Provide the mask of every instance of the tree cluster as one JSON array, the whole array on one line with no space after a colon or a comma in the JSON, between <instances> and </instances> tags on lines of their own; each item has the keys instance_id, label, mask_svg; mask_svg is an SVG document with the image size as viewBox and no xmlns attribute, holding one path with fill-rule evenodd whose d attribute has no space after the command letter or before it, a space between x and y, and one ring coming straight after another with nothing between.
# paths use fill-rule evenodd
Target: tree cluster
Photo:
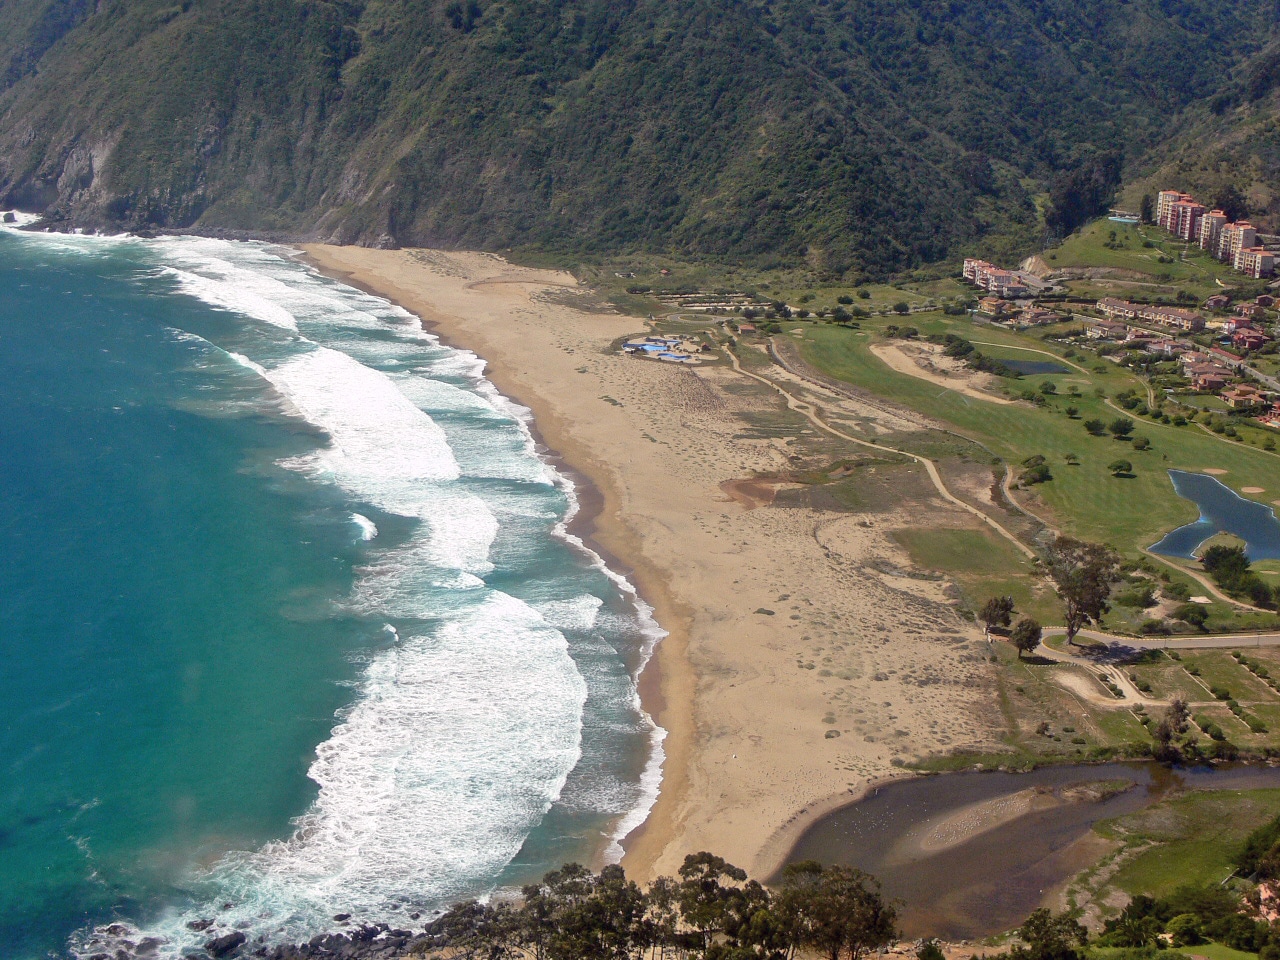
<instances>
[{"instance_id":1,"label":"tree cluster","mask_svg":"<svg viewBox=\"0 0 1280 960\"><path fill-rule=\"evenodd\" d=\"M1257 606L1272 607L1276 601L1272 590L1251 568L1251 563L1242 547L1236 546L1215 545L1208 548L1200 558L1204 568L1224 591L1235 596L1246 597Z\"/></svg>"},{"instance_id":2,"label":"tree cluster","mask_svg":"<svg viewBox=\"0 0 1280 960\"><path fill-rule=\"evenodd\" d=\"M875 879L855 869L808 861L787 865L777 886L770 891L721 858L706 852L687 856L676 878L661 877L645 890L626 878L620 866L606 866L598 875L575 863L566 865L523 889L520 901L487 904L471 901L454 906L426 928L436 944L468 957L501 958L528 957L534 960L635 960L670 956L706 960L791 960L800 949L820 954L830 960L856 960L896 939L896 908L885 900Z\"/></svg>"}]
</instances>

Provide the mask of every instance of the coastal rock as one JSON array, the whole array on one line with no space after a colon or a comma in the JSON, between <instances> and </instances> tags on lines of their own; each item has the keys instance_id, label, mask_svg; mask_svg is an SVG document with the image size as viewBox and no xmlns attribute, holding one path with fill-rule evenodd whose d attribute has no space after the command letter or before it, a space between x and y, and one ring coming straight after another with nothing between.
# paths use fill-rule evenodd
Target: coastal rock
<instances>
[{"instance_id":1,"label":"coastal rock","mask_svg":"<svg viewBox=\"0 0 1280 960\"><path fill-rule=\"evenodd\" d=\"M187 922L188 929L199 932L207 929L213 925L215 921L211 919L200 919Z\"/></svg>"},{"instance_id":2,"label":"coastal rock","mask_svg":"<svg viewBox=\"0 0 1280 960\"><path fill-rule=\"evenodd\" d=\"M246 942L246 935L240 931L236 931L204 943L204 949L211 957L220 958L230 955Z\"/></svg>"},{"instance_id":3,"label":"coastal rock","mask_svg":"<svg viewBox=\"0 0 1280 960\"><path fill-rule=\"evenodd\" d=\"M3 218L3 222L7 224L14 223L16 222L16 215L12 211L4 212Z\"/></svg>"}]
</instances>

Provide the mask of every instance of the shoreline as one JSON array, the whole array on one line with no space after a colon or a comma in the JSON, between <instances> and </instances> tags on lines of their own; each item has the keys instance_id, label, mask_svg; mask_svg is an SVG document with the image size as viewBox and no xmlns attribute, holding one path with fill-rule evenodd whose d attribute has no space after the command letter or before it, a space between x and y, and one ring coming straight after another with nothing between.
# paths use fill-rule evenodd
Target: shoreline
<instances>
[{"instance_id":1,"label":"shoreline","mask_svg":"<svg viewBox=\"0 0 1280 960\"><path fill-rule=\"evenodd\" d=\"M975 628L957 616L944 585L884 574L883 568L909 569L910 561L890 533L918 521L918 509L954 512L922 486L922 504L867 513L816 506L800 495L758 504L732 497L724 485L793 470L797 459L843 456L838 441L815 437L803 422L780 431L756 425L791 416L777 396L721 362L686 368L623 357L615 343L644 330L646 321L600 310L570 274L511 265L492 254L304 245L305 258L316 270L400 304L446 344L470 351L485 362L484 375L500 392L528 409L540 451L584 492L573 530L631 583L666 633L636 681L642 707L666 734L660 788L647 818L623 842L623 867L640 882L676 873L687 854L708 850L760 877L774 872L807 826L887 781L902 779L902 764L914 755L992 745L989 668Z\"/></svg>"},{"instance_id":2,"label":"shoreline","mask_svg":"<svg viewBox=\"0 0 1280 960\"><path fill-rule=\"evenodd\" d=\"M416 315L426 330L448 347L473 353L486 363L482 374L504 396L531 411L525 422L539 455L573 486L579 508L565 524L566 532L580 539L587 549L598 555L611 571L630 583L665 635L654 642L635 679L640 705L662 735L651 743L651 751L662 751L657 794L644 819L624 837L604 837L594 859L602 863L606 849L616 841L624 851L623 864L641 873L655 860L667 838L651 838L653 821L679 800L684 779L680 776L692 737L691 722L675 706L683 693L686 704L693 699L680 681L687 640L682 625L686 622L659 571L647 567L617 514L622 498L605 466L574 439L541 397L523 390L504 373L503 368L452 330L447 318L417 297L372 284L356 273L317 256L317 245L306 244L296 258L329 277L389 301Z\"/></svg>"}]
</instances>

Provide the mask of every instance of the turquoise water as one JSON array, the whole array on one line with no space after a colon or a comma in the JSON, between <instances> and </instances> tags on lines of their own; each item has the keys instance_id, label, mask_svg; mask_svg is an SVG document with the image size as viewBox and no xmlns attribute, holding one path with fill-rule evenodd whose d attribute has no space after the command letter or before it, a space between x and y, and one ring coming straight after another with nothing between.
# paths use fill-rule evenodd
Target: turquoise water
<instances>
[{"instance_id":1,"label":"turquoise water","mask_svg":"<svg viewBox=\"0 0 1280 960\"><path fill-rule=\"evenodd\" d=\"M272 247L189 238L148 241L20 235L0 229L0 470L5 546L0 563L0 698L0 940L10 958L87 953L154 936L167 956L235 926L268 940L310 936L336 912L406 925L405 914L521 880L565 859L617 854L616 840L642 818L656 788L657 733L640 709L633 680L658 633L642 603L563 528L575 508L572 489L538 458L519 410L492 391L475 356L441 346L404 310L310 272ZM214 917L213 930L194 934L187 922Z\"/></svg>"},{"instance_id":2,"label":"turquoise water","mask_svg":"<svg viewBox=\"0 0 1280 960\"><path fill-rule=\"evenodd\" d=\"M1176 492L1181 496L1197 504L1201 514L1198 520L1172 531L1150 548L1154 553L1187 559L1194 559L1196 549L1206 540L1219 533L1230 533L1244 540L1246 553L1251 560L1280 559L1280 523L1272 507L1244 498L1212 476L1170 469L1169 473Z\"/></svg>"}]
</instances>

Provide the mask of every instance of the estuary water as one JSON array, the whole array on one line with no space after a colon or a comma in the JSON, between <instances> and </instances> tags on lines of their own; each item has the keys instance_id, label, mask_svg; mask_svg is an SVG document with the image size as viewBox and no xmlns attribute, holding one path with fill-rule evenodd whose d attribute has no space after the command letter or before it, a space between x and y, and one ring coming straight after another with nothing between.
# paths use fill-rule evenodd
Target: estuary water
<instances>
[{"instance_id":1,"label":"estuary water","mask_svg":"<svg viewBox=\"0 0 1280 960\"><path fill-rule=\"evenodd\" d=\"M5 547L0 557L0 699L0 942L11 959L95 953L153 937L166 957L236 928L269 941L309 937L339 914L409 926L408 915L526 880L568 859L617 858L619 839L642 820L657 790L662 736L641 709L634 680L661 633L633 589L565 529L577 506L572 486L538 456L522 409L502 398L482 376L483 362L426 334L415 317L385 301L320 276L276 247L192 238L143 240L20 234L0 229L0 473Z\"/></svg>"},{"instance_id":2,"label":"estuary water","mask_svg":"<svg viewBox=\"0 0 1280 960\"><path fill-rule=\"evenodd\" d=\"M1280 559L1280 523L1273 508L1241 496L1212 476L1170 469L1170 476L1176 492L1182 497L1196 503L1201 513L1198 520L1172 531L1150 548L1156 554L1194 560L1196 550L1205 540L1220 533L1233 534L1246 542L1245 552L1251 560Z\"/></svg>"}]
</instances>

